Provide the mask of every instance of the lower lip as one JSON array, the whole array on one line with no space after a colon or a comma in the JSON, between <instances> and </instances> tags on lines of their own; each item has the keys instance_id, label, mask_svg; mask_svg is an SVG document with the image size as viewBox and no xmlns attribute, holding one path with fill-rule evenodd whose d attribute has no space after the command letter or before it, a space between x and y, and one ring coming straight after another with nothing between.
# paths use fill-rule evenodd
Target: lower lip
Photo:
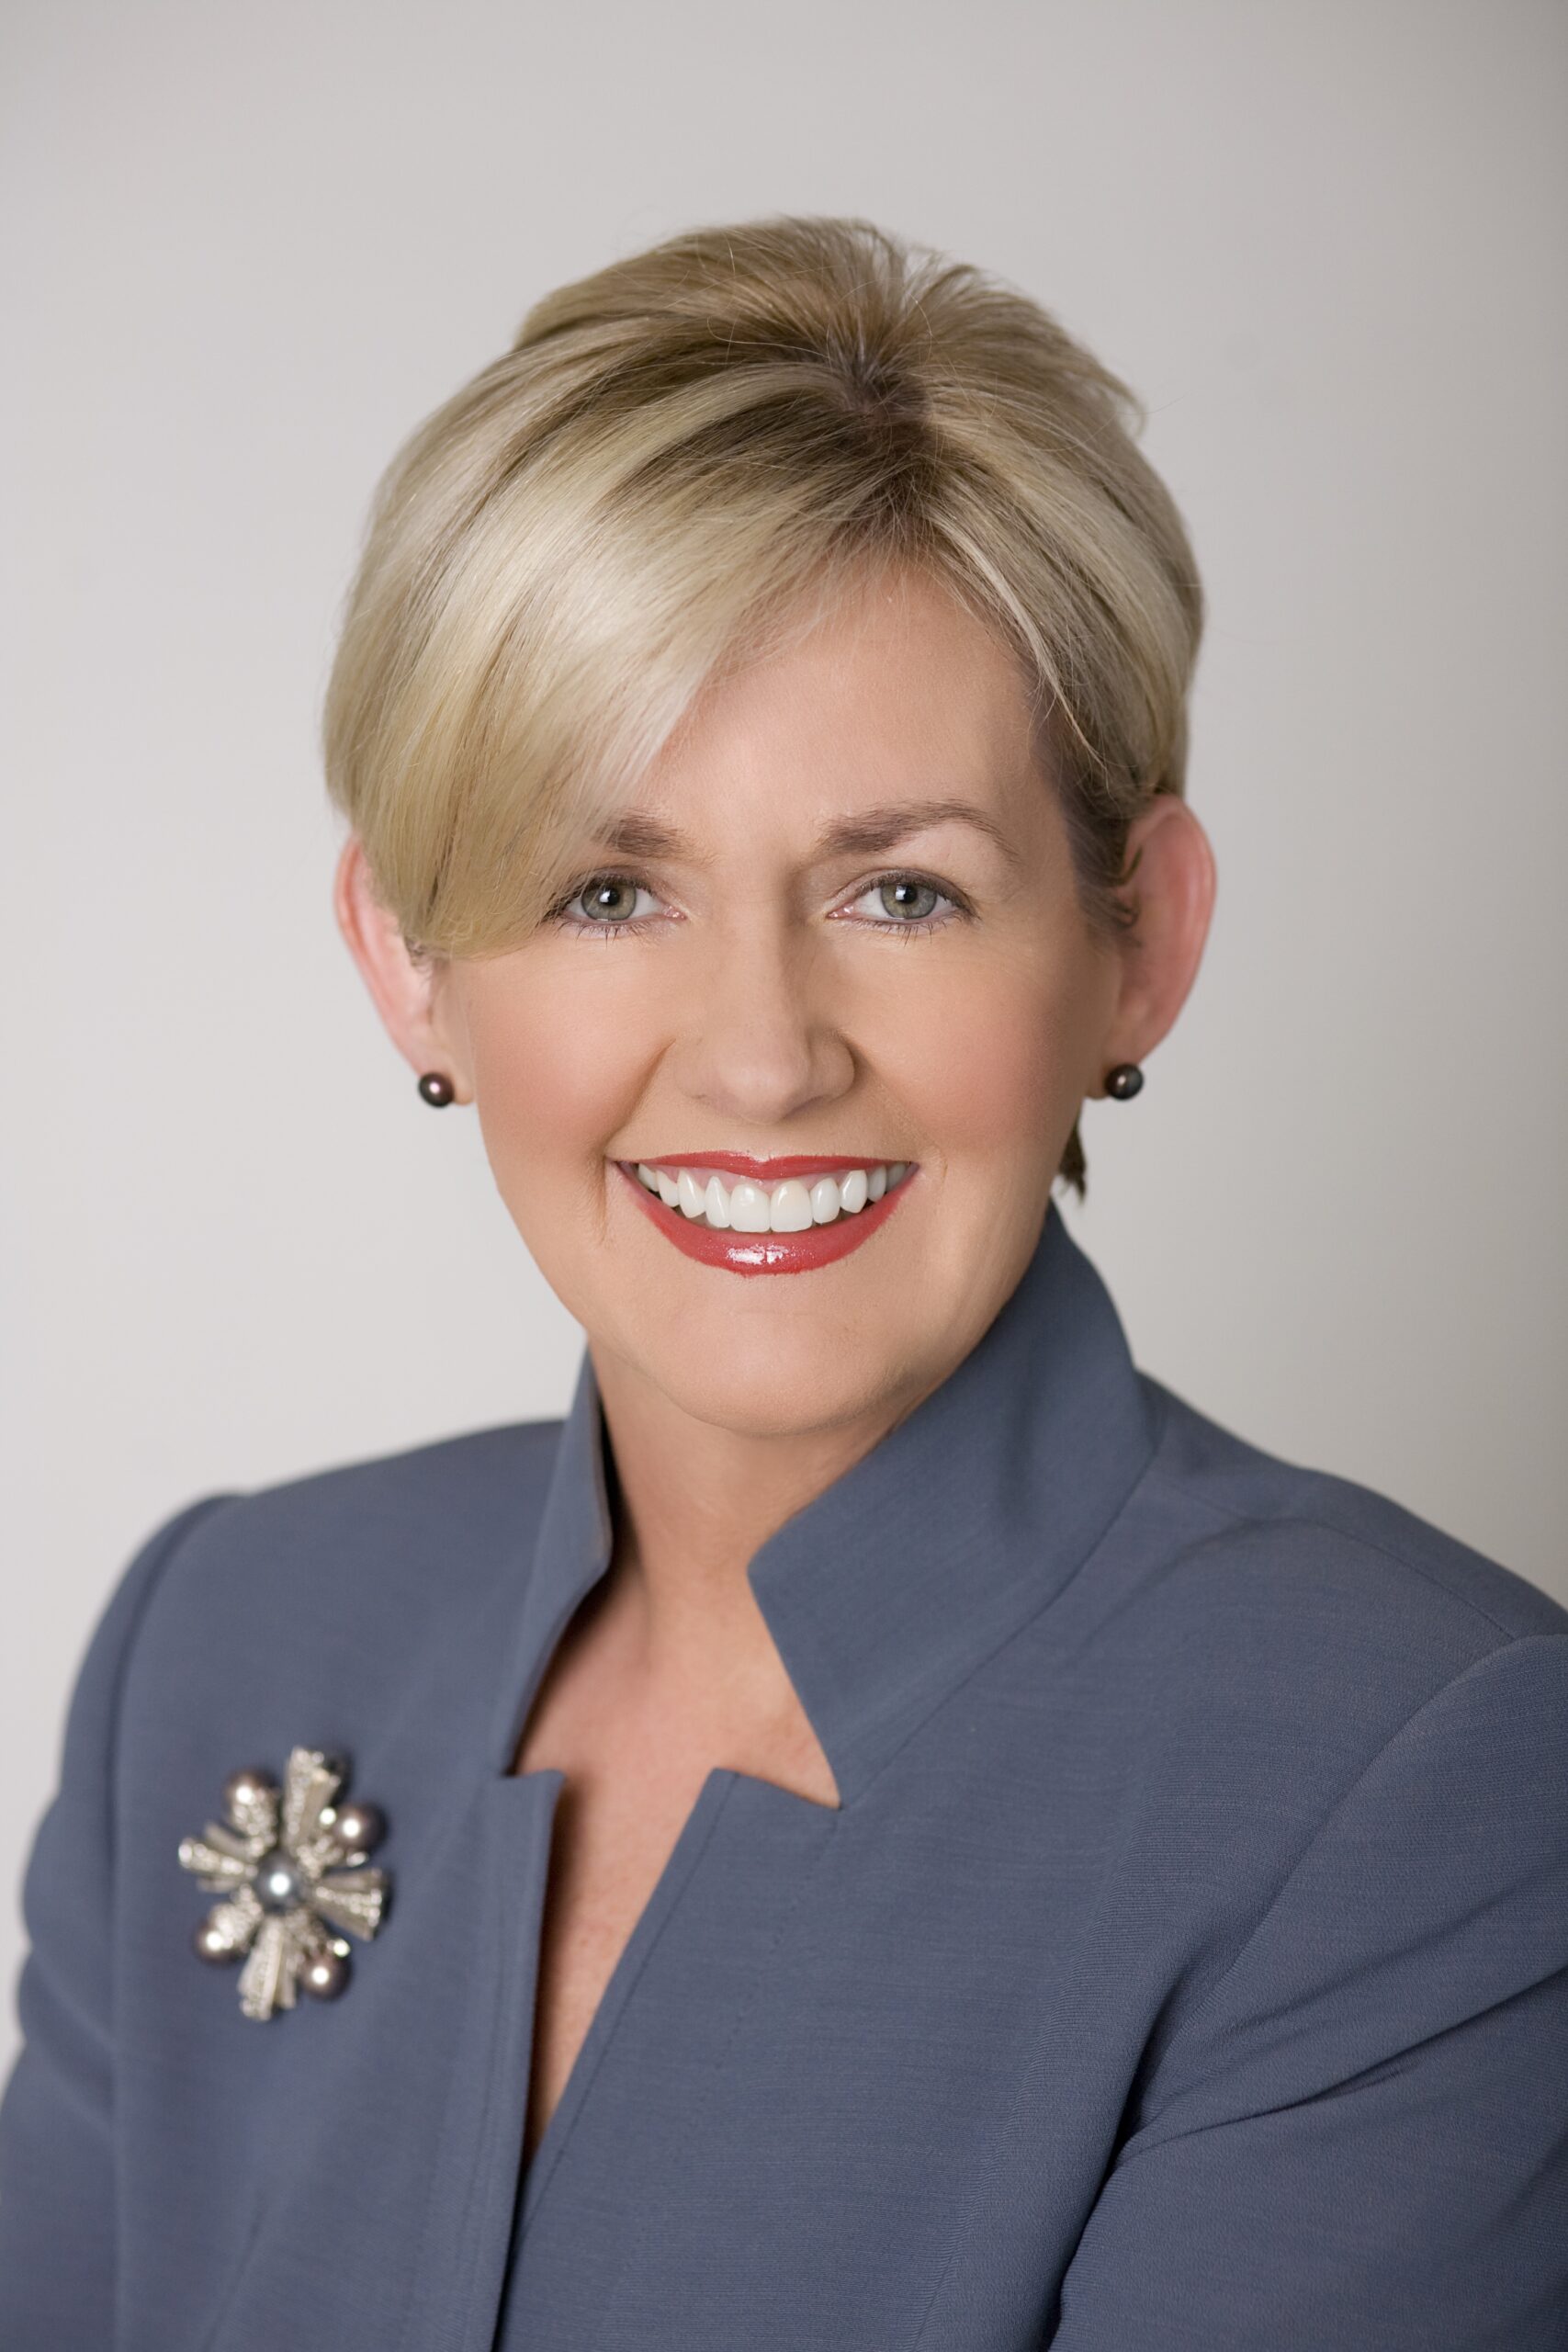
<instances>
[{"instance_id":1,"label":"lower lip","mask_svg":"<svg viewBox=\"0 0 1568 2352\"><path fill-rule=\"evenodd\" d=\"M793 1233L742 1234L712 1227L687 1218L680 1209L670 1210L630 1170L617 1161L612 1163L629 1187L642 1211L675 1246L694 1260L743 1275L801 1273L832 1263L859 1248L893 1216L917 1173L911 1167L898 1185L859 1212L842 1213L832 1223Z\"/></svg>"}]
</instances>

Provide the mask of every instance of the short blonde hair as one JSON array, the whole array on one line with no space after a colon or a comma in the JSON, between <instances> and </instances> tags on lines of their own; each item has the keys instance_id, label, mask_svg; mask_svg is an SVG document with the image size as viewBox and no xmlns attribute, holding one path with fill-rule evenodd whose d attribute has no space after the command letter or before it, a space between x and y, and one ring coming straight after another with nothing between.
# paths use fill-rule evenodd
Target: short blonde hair
<instances>
[{"instance_id":1,"label":"short blonde hair","mask_svg":"<svg viewBox=\"0 0 1568 2352\"><path fill-rule=\"evenodd\" d=\"M1043 767L1062 797L1085 909L1108 925L1131 919L1122 888L1127 825L1151 795L1184 790L1186 702L1202 618L1192 550L1170 495L1134 443L1142 414L1128 390L1031 299L1002 282L856 218L775 217L684 232L547 295L527 314L512 346L418 426L378 485L326 696L322 738L328 791L360 838L378 892L412 945L434 956L483 956L519 943L570 880L570 859L626 801L706 680L789 638L874 565L920 566L1015 651L1039 721ZM1082 1189L1083 1157L1076 1128L1060 1172Z\"/></svg>"}]
</instances>

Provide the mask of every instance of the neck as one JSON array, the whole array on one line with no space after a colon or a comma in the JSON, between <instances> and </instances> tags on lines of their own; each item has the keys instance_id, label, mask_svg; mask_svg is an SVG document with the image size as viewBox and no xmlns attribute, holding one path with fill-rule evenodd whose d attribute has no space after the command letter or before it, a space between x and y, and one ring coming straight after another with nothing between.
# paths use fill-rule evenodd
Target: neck
<instances>
[{"instance_id":1,"label":"neck","mask_svg":"<svg viewBox=\"0 0 1568 2352\"><path fill-rule=\"evenodd\" d=\"M869 1452L913 1404L883 1399L879 1409L845 1423L776 1435L753 1435L696 1420L624 1362L595 1351L592 1356L608 1439L608 1480L616 1536L605 1604L622 1613L650 1678L743 1690L750 1664L765 1679L776 1669L776 1653L748 1579L748 1566L765 1540Z\"/></svg>"}]
</instances>

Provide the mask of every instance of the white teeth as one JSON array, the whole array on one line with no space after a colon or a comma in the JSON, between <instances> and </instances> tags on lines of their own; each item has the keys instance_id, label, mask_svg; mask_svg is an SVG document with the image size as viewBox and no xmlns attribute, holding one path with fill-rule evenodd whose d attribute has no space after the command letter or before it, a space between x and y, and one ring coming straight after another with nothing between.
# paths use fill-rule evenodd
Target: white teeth
<instances>
[{"instance_id":1,"label":"white teeth","mask_svg":"<svg viewBox=\"0 0 1568 2352\"><path fill-rule=\"evenodd\" d=\"M738 1232L761 1233L770 1230L770 1198L766 1190L759 1183L747 1178L736 1182L729 1197L731 1226Z\"/></svg>"},{"instance_id":2,"label":"white teeth","mask_svg":"<svg viewBox=\"0 0 1568 2352\"><path fill-rule=\"evenodd\" d=\"M903 1182L914 1163L899 1161L856 1167L835 1176L825 1171L816 1179L793 1177L769 1186L750 1178L732 1179L714 1170L684 1167L671 1173L652 1163L636 1162L636 1175L644 1187L690 1221L705 1220L709 1227L749 1233L799 1232L856 1214Z\"/></svg>"},{"instance_id":3,"label":"white teeth","mask_svg":"<svg viewBox=\"0 0 1568 2352\"><path fill-rule=\"evenodd\" d=\"M771 1198L771 1229L779 1232L796 1232L808 1229L813 1222L812 1203L806 1185L798 1177L781 1182L773 1191Z\"/></svg>"}]
</instances>

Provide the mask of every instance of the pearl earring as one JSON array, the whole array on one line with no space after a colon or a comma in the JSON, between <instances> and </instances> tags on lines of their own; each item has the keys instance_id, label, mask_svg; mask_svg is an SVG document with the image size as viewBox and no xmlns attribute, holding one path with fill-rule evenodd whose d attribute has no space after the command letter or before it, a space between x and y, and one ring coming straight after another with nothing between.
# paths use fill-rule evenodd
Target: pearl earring
<instances>
[{"instance_id":1,"label":"pearl earring","mask_svg":"<svg viewBox=\"0 0 1568 2352\"><path fill-rule=\"evenodd\" d=\"M1133 1063L1123 1063L1114 1067L1108 1072L1105 1081L1107 1094L1114 1100L1128 1101L1137 1094L1144 1083L1144 1075L1139 1066Z\"/></svg>"},{"instance_id":2,"label":"pearl earring","mask_svg":"<svg viewBox=\"0 0 1568 2352\"><path fill-rule=\"evenodd\" d=\"M447 1107L455 1100L455 1090L451 1079L443 1072L432 1070L424 1073L418 1078L418 1091L423 1100L433 1107Z\"/></svg>"}]
</instances>

